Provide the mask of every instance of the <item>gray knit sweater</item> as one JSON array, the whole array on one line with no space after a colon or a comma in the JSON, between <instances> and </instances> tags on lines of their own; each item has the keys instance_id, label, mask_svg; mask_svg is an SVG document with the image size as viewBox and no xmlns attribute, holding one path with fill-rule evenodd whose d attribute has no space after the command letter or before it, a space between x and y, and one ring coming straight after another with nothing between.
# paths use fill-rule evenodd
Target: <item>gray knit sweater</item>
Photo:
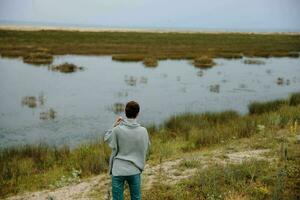
<instances>
[{"instance_id":1,"label":"gray knit sweater","mask_svg":"<svg viewBox=\"0 0 300 200\"><path fill-rule=\"evenodd\" d=\"M139 169L141 173L144 169L146 156L150 145L150 142L147 130L139 124L137 123L135 119L123 119L119 125L107 131L104 136L104 141L108 143L108 144L112 149L112 153L110 158L109 169L109 174L114 175L112 172L113 165L115 160L118 159L128 162L126 163L133 166L132 167L128 167L126 171L129 174L124 174L124 171L118 173L118 169L122 169L114 166L114 173L119 175L120 173L124 176L129 175L136 173L136 169Z\"/></svg>"}]
</instances>

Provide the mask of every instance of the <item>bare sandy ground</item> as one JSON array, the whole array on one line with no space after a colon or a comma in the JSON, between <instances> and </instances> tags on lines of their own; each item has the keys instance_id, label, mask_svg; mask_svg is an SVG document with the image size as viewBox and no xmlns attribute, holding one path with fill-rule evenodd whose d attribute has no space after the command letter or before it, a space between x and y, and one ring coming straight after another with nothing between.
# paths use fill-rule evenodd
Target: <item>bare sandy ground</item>
<instances>
[{"instance_id":1,"label":"bare sandy ground","mask_svg":"<svg viewBox=\"0 0 300 200\"><path fill-rule=\"evenodd\" d=\"M67 31L89 32L131 32L152 33L192 33L190 34L197 33L203 33L218 34L231 33L252 34L274 34L293 35L300 35L300 32L250 32L228 31L217 31L195 30L182 30L162 29L158 29L136 28L105 28L83 27L71 27L49 26L41 26L19 25L1 25L0 23L0 30L5 30L26 31L37 31L46 30Z\"/></svg>"},{"instance_id":2,"label":"bare sandy ground","mask_svg":"<svg viewBox=\"0 0 300 200\"><path fill-rule=\"evenodd\" d=\"M153 166L147 165L142 176L142 183L144 191L149 189L157 182L173 185L180 181L195 175L196 171L205 169L213 165L218 164L224 165L231 164L237 164L250 159L263 160L267 160L272 161L272 159L266 157L264 154L270 151L267 149L261 149L233 152L225 154L219 149L212 151L208 156L205 152L198 152L191 154L187 157L163 162L163 163ZM91 178L83 180L79 183L52 190L47 190L22 194L8 198L7 200L64 200L78 199L82 200L93 199L111 199L110 188L110 178L108 174L102 174ZM200 167L188 168L183 168L179 166L182 161L195 161L199 162Z\"/></svg>"}]
</instances>

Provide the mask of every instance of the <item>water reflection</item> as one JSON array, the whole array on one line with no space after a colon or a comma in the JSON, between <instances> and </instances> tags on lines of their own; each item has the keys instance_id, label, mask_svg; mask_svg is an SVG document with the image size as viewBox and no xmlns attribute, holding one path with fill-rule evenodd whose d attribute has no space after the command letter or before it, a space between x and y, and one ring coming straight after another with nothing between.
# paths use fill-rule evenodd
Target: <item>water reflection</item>
<instances>
[{"instance_id":1,"label":"water reflection","mask_svg":"<svg viewBox=\"0 0 300 200\"><path fill-rule=\"evenodd\" d=\"M23 97L21 102L22 106L28 106L30 108L35 108L37 105L37 100L35 96L27 96Z\"/></svg>"},{"instance_id":2,"label":"water reflection","mask_svg":"<svg viewBox=\"0 0 300 200\"><path fill-rule=\"evenodd\" d=\"M111 108L111 109L115 114L119 114L124 112L125 108L125 104L121 103L114 103Z\"/></svg>"},{"instance_id":3,"label":"water reflection","mask_svg":"<svg viewBox=\"0 0 300 200\"><path fill-rule=\"evenodd\" d=\"M57 112L52 108L50 108L46 111L40 112L40 119L43 120L55 119L57 115Z\"/></svg>"}]
</instances>

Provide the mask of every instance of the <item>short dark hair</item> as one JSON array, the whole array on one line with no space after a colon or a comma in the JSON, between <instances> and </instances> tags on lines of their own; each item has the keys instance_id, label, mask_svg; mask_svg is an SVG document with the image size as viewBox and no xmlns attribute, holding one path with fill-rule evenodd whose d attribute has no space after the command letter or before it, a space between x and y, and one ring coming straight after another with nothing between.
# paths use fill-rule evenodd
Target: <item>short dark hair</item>
<instances>
[{"instance_id":1,"label":"short dark hair","mask_svg":"<svg viewBox=\"0 0 300 200\"><path fill-rule=\"evenodd\" d=\"M129 101L126 105L125 109L125 113L127 118L136 118L139 112L140 108L139 104L137 102L133 101Z\"/></svg>"}]
</instances>

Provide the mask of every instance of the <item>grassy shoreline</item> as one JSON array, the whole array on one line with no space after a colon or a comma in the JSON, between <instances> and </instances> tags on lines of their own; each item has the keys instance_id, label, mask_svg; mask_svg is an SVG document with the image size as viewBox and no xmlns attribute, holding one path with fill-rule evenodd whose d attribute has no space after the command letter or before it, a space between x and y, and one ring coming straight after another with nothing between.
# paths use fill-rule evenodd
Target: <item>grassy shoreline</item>
<instances>
[{"instance_id":1,"label":"grassy shoreline","mask_svg":"<svg viewBox=\"0 0 300 200\"><path fill-rule=\"evenodd\" d=\"M61 31L48 30L38 31L24 31L0 30L0 53L2 56L15 57L25 57L29 54L42 50L53 55L75 54L80 55L120 55L121 60L131 61L142 60L148 57L156 58L157 60L166 59L194 59L204 55L215 58L239 59L243 56L256 57L299 57L300 47L300 35L278 34L269 34L265 35L261 34L233 33L164 33L130 32L93 32Z\"/></svg>"},{"instance_id":2,"label":"grassy shoreline","mask_svg":"<svg viewBox=\"0 0 300 200\"><path fill-rule=\"evenodd\" d=\"M268 129L274 132L283 128L289 128L300 121L300 93L294 93L290 98L279 101L280 102L286 102L278 105L277 101L264 102L259 104L256 102L248 106L253 109L250 114L242 116L233 111L225 111L220 113L184 114L172 117L159 127L148 127L152 143L148 163L159 163L168 158L177 157L186 153L200 150L201 148L208 147L215 145L224 145L225 143L234 139L251 137L261 132L262 129ZM19 193L25 191L31 191L49 188L55 188L75 181L79 178L83 178L102 173L107 171L108 163L110 152L109 148L100 140L90 144L84 144L72 150L68 147L54 148L42 144L38 145L28 145L20 147L13 147L0 150L0 197ZM62 180L63 176L68 178Z\"/></svg>"}]
</instances>

